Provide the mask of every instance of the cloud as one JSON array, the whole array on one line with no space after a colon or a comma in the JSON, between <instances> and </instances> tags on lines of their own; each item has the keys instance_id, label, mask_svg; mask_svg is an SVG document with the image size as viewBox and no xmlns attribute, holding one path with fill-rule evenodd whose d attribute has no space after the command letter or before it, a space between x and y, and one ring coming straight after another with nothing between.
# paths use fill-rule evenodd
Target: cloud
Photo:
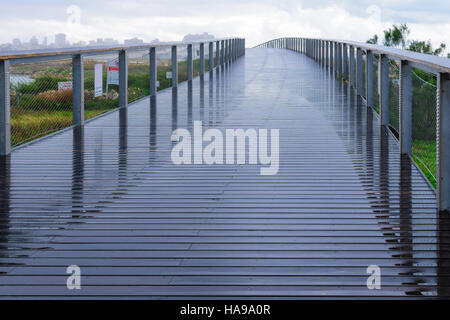
<instances>
[{"instance_id":1,"label":"cloud","mask_svg":"<svg viewBox=\"0 0 450 320\"><path fill-rule=\"evenodd\" d=\"M364 41L377 32L381 36L382 30L394 23L406 22L410 25L412 38L432 40L434 45L448 41L450 1L439 1L399 0L395 1L343 0L339 1L323 0L312 1L300 0L170 0L133 0L59 1L42 0L38 2L29 0L19 0L4 5L0 17L0 29L9 31L0 34L0 42L7 42L16 37L27 40L35 34L41 38L61 32L67 33L70 41L87 40L98 38L111 37L121 40L137 36L147 41L157 38L161 40L181 40L185 34L208 32L218 37L238 35L247 38L247 45L251 46L273 38L287 36L300 36L345 39ZM81 8L81 25L75 28L67 24L67 7L74 4ZM11 14L20 11L20 15Z\"/></svg>"}]
</instances>

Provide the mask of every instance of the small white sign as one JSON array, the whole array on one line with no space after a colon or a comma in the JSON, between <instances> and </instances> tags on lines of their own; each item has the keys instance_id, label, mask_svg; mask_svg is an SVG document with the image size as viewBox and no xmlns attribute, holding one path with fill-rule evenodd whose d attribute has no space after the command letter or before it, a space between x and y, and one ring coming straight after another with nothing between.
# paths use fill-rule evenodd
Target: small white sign
<instances>
[{"instance_id":1,"label":"small white sign","mask_svg":"<svg viewBox=\"0 0 450 320\"><path fill-rule=\"evenodd\" d=\"M172 79L172 72L166 72L166 78L168 79Z\"/></svg>"},{"instance_id":2,"label":"small white sign","mask_svg":"<svg viewBox=\"0 0 450 320\"><path fill-rule=\"evenodd\" d=\"M95 67L95 87L94 91L95 93L95 97L98 97L103 95L103 65L101 64L96 64Z\"/></svg>"},{"instance_id":3,"label":"small white sign","mask_svg":"<svg viewBox=\"0 0 450 320\"><path fill-rule=\"evenodd\" d=\"M158 81L156 81L156 86L159 87L160 86L160 82Z\"/></svg>"},{"instance_id":4,"label":"small white sign","mask_svg":"<svg viewBox=\"0 0 450 320\"><path fill-rule=\"evenodd\" d=\"M119 60L117 57L116 59L112 59L108 61L107 76L107 83L110 84L119 85Z\"/></svg>"},{"instance_id":5,"label":"small white sign","mask_svg":"<svg viewBox=\"0 0 450 320\"><path fill-rule=\"evenodd\" d=\"M72 89L73 86L72 81L68 81L64 82L58 82L58 91L60 91L68 89Z\"/></svg>"}]
</instances>

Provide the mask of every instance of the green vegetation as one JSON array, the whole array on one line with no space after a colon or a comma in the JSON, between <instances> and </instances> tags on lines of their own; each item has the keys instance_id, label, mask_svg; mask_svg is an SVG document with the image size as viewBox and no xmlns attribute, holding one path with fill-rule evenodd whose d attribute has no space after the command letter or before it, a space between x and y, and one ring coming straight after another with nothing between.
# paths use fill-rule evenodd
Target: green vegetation
<instances>
[{"instance_id":1,"label":"green vegetation","mask_svg":"<svg viewBox=\"0 0 450 320\"><path fill-rule=\"evenodd\" d=\"M72 75L71 62L64 60L57 62L50 62L46 64L25 64L15 65L11 73L27 75L35 80L31 82L16 83L11 85L11 141L13 147L70 126L72 122L72 89L58 91L58 82L71 81ZM118 85L110 85L108 89L108 96L94 97L94 67L97 61L86 61L84 73L85 99L85 119L87 120L118 107ZM149 95L150 80L149 75L149 64L136 61L130 61L128 69L128 101L132 102ZM171 71L171 66L158 66L157 77L159 84L158 91L170 87L172 81L166 78L166 72ZM178 65L178 82L187 81L187 61L181 61ZM194 77L199 74L200 60L193 60ZM106 65L104 65L103 80L103 92L106 92ZM204 66L208 66L207 59Z\"/></svg>"},{"instance_id":2,"label":"green vegetation","mask_svg":"<svg viewBox=\"0 0 450 320\"><path fill-rule=\"evenodd\" d=\"M433 142L425 140L413 140L412 152L413 158L416 163L428 179L433 186L436 187L436 178L435 180L436 172L436 141Z\"/></svg>"},{"instance_id":3,"label":"green vegetation","mask_svg":"<svg viewBox=\"0 0 450 320\"><path fill-rule=\"evenodd\" d=\"M412 157L422 171L432 184L436 187L436 182L435 178L436 174L436 76L413 67L413 138ZM410 30L406 24L402 24L398 26L394 25L384 32L383 45L395 47L421 53L442 56L447 46L442 42L439 47L434 49L429 41L409 40L408 37ZM399 122L399 115L398 111L399 101L399 90L398 86L399 76L399 68L395 61L391 61L390 76L390 121L394 129L398 130ZM367 43L378 44L379 39L378 35L374 35ZM450 58L450 54L446 55Z\"/></svg>"}]
</instances>

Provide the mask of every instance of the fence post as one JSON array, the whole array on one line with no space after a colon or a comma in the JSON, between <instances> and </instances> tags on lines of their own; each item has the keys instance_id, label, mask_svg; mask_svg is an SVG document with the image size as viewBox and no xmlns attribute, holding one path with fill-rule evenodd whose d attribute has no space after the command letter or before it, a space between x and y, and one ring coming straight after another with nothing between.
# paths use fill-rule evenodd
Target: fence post
<instances>
[{"instance_id":1,"label":"fence post","mask_svg":"<svg viewBox=\"0 0 450 320\"><path fill-rule=\"evenodd\" d=\"M349 79L348 74L348 48L347 44L343 44L343 78L344 80L348 80Z\"/></svg>"},{"instance_id":2,"label":"fence post","mask_svg":"<svg viewBox=\"0 0 450 320\"><path fill-rule=\"evenodd\" d=\"M436 124L437 132L437 144L437 184L438 206L439 211L443 212L450 213L450 124L450 74L446 73L439 73L437 77L437 126Z\"/></svg>"},{"instance_id":3,"label":"fence post","mask_svg":"<svg viewBox=\"0 0 450 320\"><path fill-rule=\"evenodd\" d=\"M192 44L188 44L187 47L187 67L188 81L191 81L193 78L193 46Z\"/></svg>"},{"instance_id":4,"label":"fence post","mask_svg":"<svg viewBox=\"0 0 450 320\"><path fill-rule=\"evenodd\" d=\"M357 88L357 94L361 96L363 96L363 66L362 53L362 49L358 47L356 51L356 55L357 59L356 62L357 76L356 80Z\"/></svg>"},{"instance_id":5,"label":"fence post","mask_svg":"<svg viewBox=\"0 0 450 320\"><path fill-rule=\"evenodd\" d=\"M11 151L10 121L10 64L9 60L0 60L0 131L0 156L9 155Z\"/></svg>"},{"instance_id":6,"label":"fence post","mask_svg":"<svg viewBox=\"0 0 450 320\"><path fill-rule=\"evenodd\" d=\"M330 42L330 70L333 70L334 68L334 42Z\"/></svg>"},{"instance_id":7,"label":"fence post","mask_svg":"<svg viewBox=\"0 0 450 320\"><path fill-rule=\"evenodd\" d=\"M378 82L380 86L380 105L381 125L388 127L389 125L389 104L390 100L389 95L389 58L384 54L380 54L379 66L378 77Z\"/></svg>"},{"instance_id":8,"label":"fence post","mask_svg":"<svg viewBox=\"0 0 450 320\"><path fill-rule=\"evenodd\" d=\"M79 54L72 57L72 70L73 92L73 98L72 96L73 104L73 125L84 125L84 63L82 55Z\"/></svg>"},{"instance_id":9,"label":"fence post","mask_svg":"<svg viewBox=\"0 0 450 320\"><path fill-rule=\"evenodd\" d=\"M342 75L342 47L341 43L336 43L337 53L337 71L338 75Z\"/></svg>"},{"instance_id":10,"label":"fence post","mask_svg":"<svg viewBox=\"0 0 450 320\"><path fill-rule=\"evenodd\" d=\"M119 108L125 108L127 107L128 99L128 63L127 54L126 50L122 50L120 51L119 52Z\"/></svg>"},{"instance_id":11,"label":"fence post","mask_svg":"<svg viewBox=\"0 0 450 320\"><path fill-rule=\"evenodd\" d=\"M204 43L200 43L200 75L203 75L205 71L204 58Z\"/></svg>"},{"instance_id":12,"label":"fence post","mask_svg":"<svg viewBox=\"0 0 450 320\"><path fill-rule=\"evenodd\" d=\"M366 96L367 106L373 107L374 105L374 89L373 68L373 52L367 49L366 54Z\"/></svg>"},{"instance_id":13,"label":"fence post","mask_svg":"<svg viewBox=\"0 0 450 320\"><path fill-rule=\"evenodd\" d=\"M157 72L156 53L156 49L157 48L154 47L150 48L149 58L150 68L150 96L155 96L157 92Z\"/></svg>"},{"instance_id":14,"label":"fence post","mask_svg":"<svg viewBox=\"0 0 450 320\"><path fill-rule=\"evenodd\" d=\"M215 62L216 68L220 63L220 43L218 40L216 43L216 64Z\"/></svg>"},{"instance_id":15,"label":"fence post","mask_svg":"<svg viewBox=\"0 0 450 320\"><path fill-rule=\"evenodd\" d=\"M172 87L178 87L178 71L177 52L177 46L172 46L171 51L172 72Z\"/></svg>"},{"instance_id":16,"label":"fence post","mask_svg":"<svg viewBox=\"0 0 450 320\"><path fill-rule=\"evenodd\" d=\"M400 101L399 105L400 109L400 128L399 132L400 144L400 150L401 154L411 154L412 142L412 69L408 62L404 60L400 64L400 78L399 95Z\"/></svg>"},{"instance_id":17,"label":"fence post","mask_svg":"<svg viewBox=\"0 0 450 320\"><path fill-rule=\"evenodd\" d=\"M213 71L214 65L214 61L213 46L213 42L209 42L209 72Z\"/></svg>"},{"instance_id":18,"label":"fence post","mask_svg":"<svg viewBox=\"0 0 450 320\"><path fill-rule=\"evenodd\" d=\"M350 83L351 87L355 88L355 57L354 46L350 45L349 53L350 71Z\"/></svg>"},{"instance_id":19,"label":"fence post","mask_svg":"<svg viewBox=\"0 0 450 320\"><path fill-rule=\"evenodd\" d=\"M339 68L338 51L338 43L336 42L334 42L333 50L334 54L334 65L335 73L338 74L339 74Z\"/></svg>"},{"instance_id":20,"label":"fence post","mask_svg":"<svg viewBox=\"0 0 450 320\"><path fill-rule=\"evenodd\" d=\"M223 65L225 61L225 42L223 39L221 42L220 59L220 64Z\"/></svg>"}]
</instances>

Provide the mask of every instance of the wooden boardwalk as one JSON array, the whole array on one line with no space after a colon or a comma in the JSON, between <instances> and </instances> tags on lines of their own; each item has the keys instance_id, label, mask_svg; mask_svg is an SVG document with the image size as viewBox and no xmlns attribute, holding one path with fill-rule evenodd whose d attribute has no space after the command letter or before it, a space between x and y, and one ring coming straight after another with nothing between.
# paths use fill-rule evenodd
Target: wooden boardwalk
<instances>
[{"instance_id":1,"label":"wooden boardwalk","mask_svg":"<svg viewBox=\"0 0 450 320\"><path fill-rule=\"evenodd\" d=\"M176 91L170 89L159 93L156 100L145 99L129 106L128 110L115 111L86 124L84 130L67 130L14 151L9 159L1 160L0 198L0 298L127 298L169 299L174 298L355 298L359 297L432 298L449 296L449 221L437 216L435 194L418 169L407 159L400 159L398 143L391 134L381 130L377 116L357 99L353 91L316 63L303 55L282 49L252 49L231 65L188 83L182 83ZM280 128L280 169L276 176L260 176L260 165L173 165L170 156L173 144L170 138L175 128L191 128L194 120L202 120L204 128ZM82 290L67 290L66 267L78 264L82 273ZM381 267L381 290L369 290L366 285L368 265Z\"/></svg>"}]
</instances>

